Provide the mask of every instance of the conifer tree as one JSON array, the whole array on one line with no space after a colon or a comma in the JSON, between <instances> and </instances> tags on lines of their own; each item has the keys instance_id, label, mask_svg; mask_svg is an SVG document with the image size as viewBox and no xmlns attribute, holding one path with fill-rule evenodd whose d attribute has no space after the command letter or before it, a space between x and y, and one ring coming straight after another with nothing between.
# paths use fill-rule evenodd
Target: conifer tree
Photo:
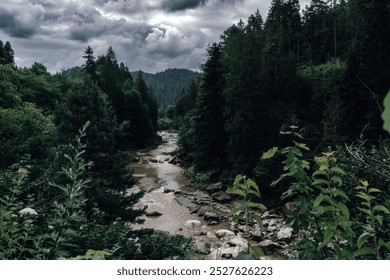
<instances>
[{"instance_id":1,"label":"conifer tree","mask_svg":"<svg viewBox=\"0 0 390 280\"><path fill-rule=\"evenodd\" d=\"M221 171L224 167L226 163L226 155L225 151L226 145L226 138L225 134L223 113L224 103L223 91L224 87L224 80L221 56L221 45L214 43L207 49L207 60L202 67L203 72L199 86L199 90L196 101L194 116L195 145L194 158L196 169L205 171L206 170Z\"/></svg>"}]
</instances>

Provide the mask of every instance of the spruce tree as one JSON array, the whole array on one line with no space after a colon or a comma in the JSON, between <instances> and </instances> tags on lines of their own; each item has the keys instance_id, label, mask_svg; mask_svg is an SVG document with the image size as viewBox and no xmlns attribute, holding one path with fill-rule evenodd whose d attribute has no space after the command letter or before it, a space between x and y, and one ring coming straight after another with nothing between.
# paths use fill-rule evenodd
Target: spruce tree
<instances>
[{"instance_id":1,"label":"spruce tree","mask_svg":"<svg viewBox=\"0 0 390 280\"><path fill-rule=\"evenodd\" d=\"M194 154L194 162L196 169L201 171L212 170L217 172L224 168L226 164L226 155L225 151L226 145L226 137L224 127L224 119L223 115L224 101L223 93L224 85L224 79L221 58L221 45L214 43L207 49L207 60L202 67L202 76L199 85L199 90L196 101L194 116L195 147Z\"/></svg>"}]
</instances>

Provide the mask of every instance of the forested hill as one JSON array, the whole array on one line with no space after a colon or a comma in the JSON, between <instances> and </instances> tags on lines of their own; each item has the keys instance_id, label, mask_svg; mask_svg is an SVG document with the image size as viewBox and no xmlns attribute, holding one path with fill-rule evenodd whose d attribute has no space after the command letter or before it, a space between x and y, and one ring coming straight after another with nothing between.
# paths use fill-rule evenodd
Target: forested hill
<instances>
[{"instance_id":1,"label":"forested hill","mask_svg":"<svg viewBox=\"0 0 390 280\"><path fill-rule=\"evenodd\" d=\"M170 105L175 104L178 99L183 92L187 90L190 85L192 81L196 80L200 77L200 73L196 72L186 69L169 69L155 74L147 73L142 73L142 76L146 84L153 92L157 100L159 107L165 109ZM133 77L137 77L138 72L131 72Z\"/></svg>"}]
</instances>

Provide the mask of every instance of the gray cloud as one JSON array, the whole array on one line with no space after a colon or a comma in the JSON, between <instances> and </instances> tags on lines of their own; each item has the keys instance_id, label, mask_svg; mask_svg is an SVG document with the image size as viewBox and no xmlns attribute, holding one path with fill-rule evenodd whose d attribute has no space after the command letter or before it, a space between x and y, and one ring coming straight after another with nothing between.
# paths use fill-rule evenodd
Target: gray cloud
<instances>
[{"instance_id":1,"label":"gray cloud","mask_svg":"<svg viewBox=\"0 0 390 280\"><path fill-rule=\"evenodd\" d=\"M167 10L170 11L178 11L182 10L191 9L195 8L199 6L203 6L207 1L208 0L164 0L166 1L162 1L162 8Z\"/></svg>"},{"instance_id":2,"label":"gray cloud","mask_svg":"<svg viewBox=\"0 0 390 280\"><path fill-rule=\"evenodd\" d=\"M20 38L30 38L39 31L39 25L43 18L44 10L41 5L34 5L30 4L24 5L19 5L18 7L14 7L11 5L0 4L0 27L4 32L13 37Z\"/></svg>"},{"instance_id":3,"label":"gray cloud","mask_svg":"<svg viewBox=\"0 0 390 280\"><path fill-rule=\"evenodd\" d=\"M161 71L167 68L186 68L197 70L202 62L207 44L218 41L221 33L241 18L245 20L258 9L265 19L271 0L107 0L15 0L6 4L0 1L0 40L5 41L10 41L15 53L16 62L20 67L29 66L35 61L45 64L49 71L54 72L66 68L83 64L83 52L88 45L92 46L96 57L105 54L108 47L113 47L119 61L123 62L131 70L141 70L149 72Z\"/></svg>"}]
</instances>

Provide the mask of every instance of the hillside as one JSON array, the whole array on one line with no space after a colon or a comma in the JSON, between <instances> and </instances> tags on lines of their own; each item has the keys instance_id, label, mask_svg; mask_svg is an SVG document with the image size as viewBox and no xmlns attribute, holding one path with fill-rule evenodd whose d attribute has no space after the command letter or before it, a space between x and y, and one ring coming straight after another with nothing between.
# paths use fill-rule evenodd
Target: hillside
<instances>
[{"instance_id":1,"label":"hillside","mask_svg":"<svg viewBox=\"0 0 390 280\"><path fill-rule=\"evenodd\" d=\"M182 92L188 88L192 81L197 79L200 77L200 73L185 69L168 69L166 70L155 74L147 73L142 73L144 81L147 85L153 92L157 100L159 107L165 109L170 105L175 104ZM130 72L135 79L138 75L138 71L136 72Z\"/></svg>"}]
</instances>

